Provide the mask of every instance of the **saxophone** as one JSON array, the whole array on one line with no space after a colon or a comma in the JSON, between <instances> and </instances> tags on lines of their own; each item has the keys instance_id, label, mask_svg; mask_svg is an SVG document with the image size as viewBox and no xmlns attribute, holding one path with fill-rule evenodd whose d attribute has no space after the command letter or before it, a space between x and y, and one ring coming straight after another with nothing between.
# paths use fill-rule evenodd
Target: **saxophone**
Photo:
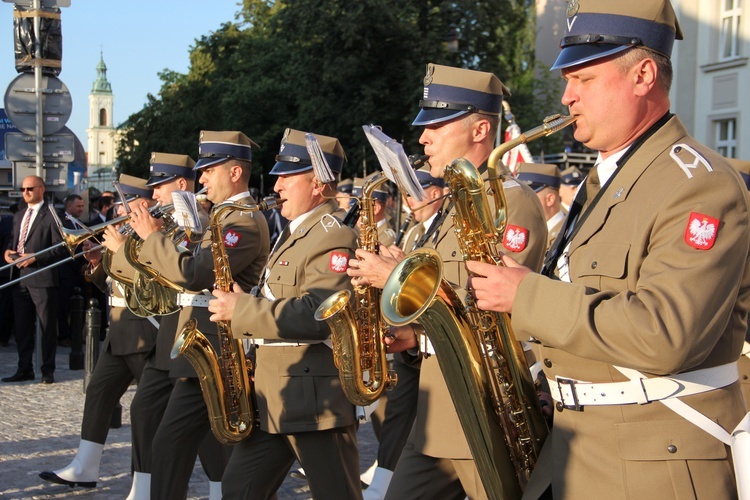
<instances>
[{"instance_id":1,"label":"saxophone","mask_svg":"<svg viewBox=\"0 0 750 500\"><path fill-rule=\"evenodd\" d=\"M523 349L512 333L509 315L482 311L477 308L470 292L464 304L449 283L443 278L442 263L438 253L430 248L411 252L393 271L384 287L381 305L383 316L390 325L403 325L416 321L428 332L485 489L489 498L520 498L527 484L548 431L540 410L535 386L527 366ZM517 145L551 134L574 122L575 118L555 116L546 118L544 124L494 149L488 160L490 191L495 201L495 211L490 206L481 176L473 165L465 159L457 159L446 168L444 178L455 204L454 227L464 260L479 260L499 265L501 256L496 247L504 232L507 216L502 181L505 171L498 175L503 154Z\"/></svg>"},{"instance_id":2,"label":"saxophone","mask_svg":"<svg viewBox=\"0 0 750 500\"><path fill-rule=\"evenodd\" d=\"M191 318L183 327L177 336L171 352L171 357L185 356L198 373L203 396L208 410L211 428L218 441L227 444L236 444L249 436L255 422L255 412L251 399L252 389L249 366L241 340L233 338L230 321L216 321L221 354L217 354L207 337L197 329L197 321ZM248 205L225 202L214 206L210 216L210 235L217 289L228 292L232 291L232 277L223 237L220 221L226 213L236 211L251 212L270 209L280 205L282 201L272 197L258 204Z\"/></svg>"},{"instance_id":3,"label":"saxophone","mask_svg":"<svg viewBox=\"0 0 750 500\"><path fill-rule=\"evenodd\" d=\"M365 406L377 400L385 390L395 386L397 379L395 372L389 372L383 335L388 332L388 326L383 322L379 309L381 290L370 286L363 286L354 288L354 308L351 303L351 291L345 290L333 294L321 303L315 313L315 320L326 321L330 327L335 366L339 369L339 376L343 390L349 401L356 405ZM388 180L382 172L370 179L363 185L360 206L361 229L359 246L368 252L377 253L379 244L374 212L373 191Z\"/></svg>"}]
</instances>

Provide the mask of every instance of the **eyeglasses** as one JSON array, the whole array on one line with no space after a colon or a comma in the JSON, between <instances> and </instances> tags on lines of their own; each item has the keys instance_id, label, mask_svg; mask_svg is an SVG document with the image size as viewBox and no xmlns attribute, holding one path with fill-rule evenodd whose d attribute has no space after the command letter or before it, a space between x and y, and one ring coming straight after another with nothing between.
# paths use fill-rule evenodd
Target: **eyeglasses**
<instances>
[{"instance_id":1,"label":"eyeglasses","mask_svg":"<svg viewBox=\"0 0 750 500\"><path fill-rule=\"evenodd\" d=\"M30 187L22 187L21 186L20 191L25 192L30 192L37 188L42 187L40 186L32 186Z\"/></svg>"}]
</instances>

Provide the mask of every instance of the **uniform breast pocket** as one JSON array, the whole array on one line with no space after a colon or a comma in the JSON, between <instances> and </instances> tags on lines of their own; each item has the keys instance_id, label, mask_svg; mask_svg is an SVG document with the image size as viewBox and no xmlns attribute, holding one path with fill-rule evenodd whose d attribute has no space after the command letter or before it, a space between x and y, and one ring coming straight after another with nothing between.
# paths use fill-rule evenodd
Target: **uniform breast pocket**
<instances>
[{"instance_id":1,"label":"uniform breast pocket","mask_svg":"<svg viewBox=\"0 0 750 500\"><path fill-rule=\"evenodd\" d=\"M267 282L275 297L279 298L281 297L296 296L295 290L296 288L296 266L288 265L282 265L278 264L271 269Z\"/></svg>"},{"instance_id":2,"label":"uniform breast pocket","mask_svg":"<svg viewBox=\"0 0 750 500\"><path fill-rule=\"evenodd\" d=\"M571 267L572 275L581 278L582 283L602 291L613 290L620 290L622 286L615 285L627 277L627 267L630 245L625 243L603 243L601 244L591 244L577 249L571 257Z\"/></svg>"}]
</instances>

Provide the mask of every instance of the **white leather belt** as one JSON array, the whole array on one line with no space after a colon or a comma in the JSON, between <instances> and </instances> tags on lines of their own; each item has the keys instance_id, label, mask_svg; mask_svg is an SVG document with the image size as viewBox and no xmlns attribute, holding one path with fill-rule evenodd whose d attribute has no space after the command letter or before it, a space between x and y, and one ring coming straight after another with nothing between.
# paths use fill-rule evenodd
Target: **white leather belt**
<instances>
[{"instance_id":1,"label":"white leather belt","mask_svg":"<svg viewBox=\"0 0 750 500\"><path fill-rule=\"evenodd\" d=\"M177 305L185 307L185 306L200 307L208 307L210 300L213 299L213 295L181 293L177 293Z\"/></svg>"},{"instance_id":2,"label":"white leather belt","mask_svg":"<svg viewBox=\"0 0 750 500\"><path fill-rule=\"evenodd\" d=\"M595 383L563 378L558 376L556 380L548 379L553 399L567 409L579 410L588 405L606 405L643 404L670 398L687 396L706 392L729 385L738 380L737 362L733 362L715 367L686 372L667 377L645 378L623 382Z\"/></svg>"},{"instance_id":3,"label":"white leather belt","mask_svg":"<svg viewBox=\"0 0 750 500\"><path fill-rule=\"evenodd\" d=\"M322 343L326 345L330 348L332 348L332 344L330 339L326 339L325 341L304 341L290 342L271 339L255 339L251 342L258 346L294 347L316 344Z\"/></svg>"},{"instance_id":4,"label":"white leather belt","mask_svg":"<svg viewBox=\"0 0 750 500\"><path fill-rule=\"evenodd\" d=\"M110 307L127 307L127 303L124 297L117 297L110 295L108 298L108 303Z\"/></svg>"}]
</instances>

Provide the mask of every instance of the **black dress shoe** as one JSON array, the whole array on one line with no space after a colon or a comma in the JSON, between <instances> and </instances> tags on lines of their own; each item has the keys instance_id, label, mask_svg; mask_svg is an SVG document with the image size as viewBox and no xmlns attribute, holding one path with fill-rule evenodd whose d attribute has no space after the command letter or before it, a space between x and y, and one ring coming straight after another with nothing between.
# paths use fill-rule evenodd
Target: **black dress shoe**
<instances>
[{"instance_id":1,"label":"black dress shoe","mask_svg":"<svg viewBox=\"0 0 750 500\"><path fill-rule=\"evenodd\" d=\"M55 382L53 374L43 374L41 378L41 382L44 384L51 384Z\"/></svg>"},{"instance_id":2,"label":"black dress shoe","mask_svg":"<svg viewBox=\"0 0 750 500\"><path fill-rule=\"evenodd\" d=\"M14 375L0 379L3 382L17 382L33 380L35 379L35 375L33 371L17 371Z\"/></svg>"},{"instance_id":3,"label":"black dress shoe","mask_svg":"<svg viewBox=\"0 0 750 500\"><path fill-rule=\"evenodd\" d=\"M46 481L58 484L67 485L72 488L78 486L86 488L96 488L96 481L89 482L85 482L71 481L61 478L53 472L45 471L39 474L39 477Z\"/></svg>"}]
</instances>

